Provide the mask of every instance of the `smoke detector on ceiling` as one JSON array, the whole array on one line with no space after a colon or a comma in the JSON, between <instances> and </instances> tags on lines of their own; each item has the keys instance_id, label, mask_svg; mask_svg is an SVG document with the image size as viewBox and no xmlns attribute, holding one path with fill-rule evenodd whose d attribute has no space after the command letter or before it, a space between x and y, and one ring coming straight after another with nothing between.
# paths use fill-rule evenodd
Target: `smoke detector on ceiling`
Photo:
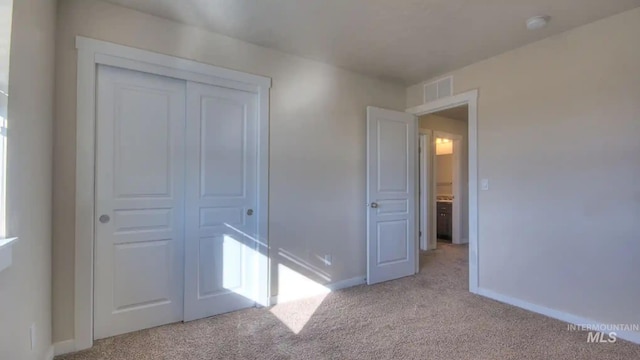
<instances>
[{"instance_id":1,"label":"smoke detector on ceiling","mask_svg":"<svg viewBox=\"0 0 640 360\"><path fill-rule=\"evenodd\" d=\"M535 30L540 29L546 27L550 19L550 17L546 15L543 15L539 16L535 16L530 18L526 21L526 25L529 30Z\"/></svg>"}]
</instances>

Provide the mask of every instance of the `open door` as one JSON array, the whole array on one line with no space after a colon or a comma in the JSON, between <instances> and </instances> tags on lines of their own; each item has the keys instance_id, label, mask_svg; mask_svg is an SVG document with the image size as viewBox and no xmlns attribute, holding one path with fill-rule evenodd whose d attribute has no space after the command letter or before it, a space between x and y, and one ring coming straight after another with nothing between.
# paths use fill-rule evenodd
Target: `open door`
<instances>
[{"instance_id":1,"label":"open door","mask_svg":"<svg viewBox=\"0 0 640 360\"><path fill-rule=\"evenodd\" d=\"M367 283L373 284L415 274L417 267L416 218L417 140L417 118L411 114L372 107L367 107L367 114Z\"/></svg>"}]
</instances>

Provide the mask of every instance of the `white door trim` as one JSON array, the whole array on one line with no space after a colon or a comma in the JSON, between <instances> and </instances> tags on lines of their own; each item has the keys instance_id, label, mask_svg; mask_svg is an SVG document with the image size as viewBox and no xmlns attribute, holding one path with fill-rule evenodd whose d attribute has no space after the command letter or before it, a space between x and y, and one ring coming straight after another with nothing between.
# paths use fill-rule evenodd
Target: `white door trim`
<instances>
[{"instance_id":1,"label":"white door trim","mask_svg":"<svg viewBox=\"0 0 640 360\"><path fill-rule=\"evenodd\" d=\"M462 244L467 242L462 237L462 203L461 199L462 191L461 173L462 173L461 149L463 136L455 134L439 131L434 131L433 139L444 138L452 140L453 153L452 160L453 164L452 169L452 193L453 197L452 210L452 244ZM437 166L433 166L432 180L435 184L435 197L431 207L433 214L437 216ZM433 158L437 160L437 153ZM437 221L434 215L433 221Z\"/></svg>"},{"instance_id":2,"label":"white door trim","mask_svg":"<svg viewBox=\"0 0 640 360\"><path fill-rule=\"evenodd\" d=\"M433 222L430 215L433 214L433 207L429 206L432 192L430 186L432 174L431 166L432 160L432 130L419 128L420 143L419 168L419 174L420 209L419 232L420 250L425 251L430 250L429 246L432 238L431 230Z\"/></svg>"},{"instance_id":3,"label":"white door trim","mask_svg":"<svg viewBox=\"0 0 640 360\"><path fill-rule=\"evenodd\" d=\"M269 100L270 78L236 71L180 58L78 36L75 44L78 51L77 76L76 175L75 208L75 255L74 350L79 351L93 346L93 302L95 191L95 117L96 95L96 68L99 64L134 70L191 81L252 92L258 96L259 105L258 176L258 226L257 233L260 240L260 288L257 302L264 306L268 305L269 297L268 220Z\"/></svg>"},{"instance_id":4,"label":"white door trim","mask_svg":"<svg viewBox=\"0 0 640 360\"><path fill-rule=\"evenodd\" d=\"M478 293L479 279L478 245L479 241L478 226L478 97L479 93L477 89L466 92L407 109L406 112L419 116L425 115L447 109L466 104L468 105L468 138L469 160L469 259L469 291L473 293ZM416 246L418 246L419 241L416 241Z\"/></svg>"}]
</instances>

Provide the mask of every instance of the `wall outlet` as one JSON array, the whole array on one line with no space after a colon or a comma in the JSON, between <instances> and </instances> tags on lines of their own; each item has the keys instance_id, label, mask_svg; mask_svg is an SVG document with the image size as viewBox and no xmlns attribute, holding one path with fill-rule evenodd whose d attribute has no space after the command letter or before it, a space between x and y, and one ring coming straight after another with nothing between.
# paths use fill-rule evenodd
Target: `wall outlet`
<instances>
[{"instance_id":1,"label":"wall outlet","mask_svg":"<svg viewBox=\"0 0 640 360\"><path fill-rule=\"evenodd\" d=\"M332 256L330 254L326 254L324 257L324 262L325 266L331 266L332 264Z\"/></svg>"},{"instance_id":2,"label":"wall outlet","mask_svg":"<svg viewBox=\"0 0 640 360\"><path fill-rule=\"evenodd\" d=\"M34 323L33 322L29 328L30 336L30 344L32 352L36 347L36 324Z\"/></svg>"}]
</instances>

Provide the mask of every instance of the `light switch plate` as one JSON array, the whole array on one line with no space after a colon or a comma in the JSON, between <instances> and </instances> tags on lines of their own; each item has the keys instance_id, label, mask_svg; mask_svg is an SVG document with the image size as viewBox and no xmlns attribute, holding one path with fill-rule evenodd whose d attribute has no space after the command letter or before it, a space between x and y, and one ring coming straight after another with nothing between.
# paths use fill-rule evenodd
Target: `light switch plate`
<instances>
[{"instance_id":1,"label":"light switch plate","mask_svg":"<svg viewBox=\"0 0 640 360\"><path fill-rule=\"evenodd\" d=\"M489 190L489 179L482 179L481 182L481 190L485 191Z\"/></svg>"}]
</instances>

